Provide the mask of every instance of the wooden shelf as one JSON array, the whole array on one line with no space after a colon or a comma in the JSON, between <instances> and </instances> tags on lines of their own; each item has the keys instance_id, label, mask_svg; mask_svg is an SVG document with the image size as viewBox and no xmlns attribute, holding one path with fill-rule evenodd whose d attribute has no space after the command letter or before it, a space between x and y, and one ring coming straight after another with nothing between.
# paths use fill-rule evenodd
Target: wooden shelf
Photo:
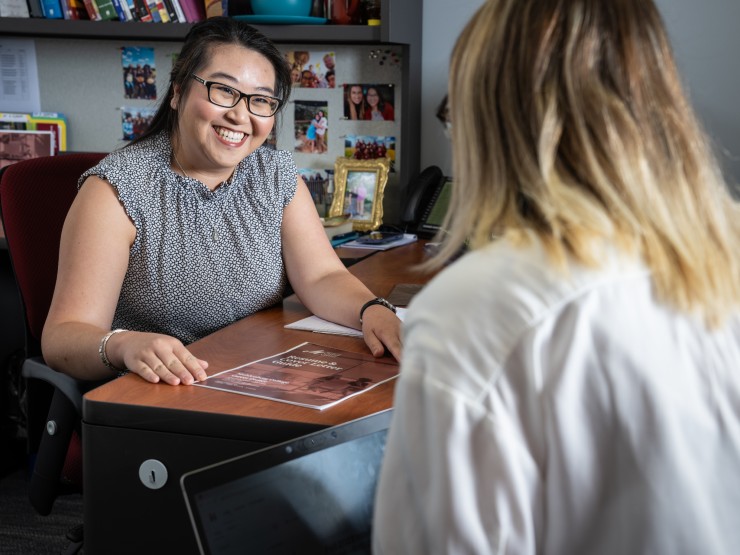
<instances>
[{"instance_id":1,"label":"wooden shelf","mask_svg":"<svg viewBox=\"0 0 740 555\"><path fill-rule=\"evenodd\" d=\"M192 25L188 23L154 23L49 19L31 18L0 18L0 35L7 36L38 38L117 39L155 41L182 41ZM254 26L272 40L281 43L379 43L381 39L381 28L372 26L306 25L259 25Z\"/></svg>"}]
</instances>

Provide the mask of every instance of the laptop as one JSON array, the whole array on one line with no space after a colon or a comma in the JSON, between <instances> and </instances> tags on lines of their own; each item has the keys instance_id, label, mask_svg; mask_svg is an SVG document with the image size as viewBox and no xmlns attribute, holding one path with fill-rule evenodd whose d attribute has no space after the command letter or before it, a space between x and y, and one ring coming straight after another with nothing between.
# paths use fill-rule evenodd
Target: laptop
<instances>
[{"instance_id":1,"label":"laptop","mask_svg":"<svg viewBox=\"0 0 740 555\"><path fill-rule=\"evenodd\" d=\"M306 553L347 554L371 553L371 531L375 492L392 412L388 409L381 412L186 473L181 478L180 483L200 552L205 555Z\"/></svg>"}]
</instances>

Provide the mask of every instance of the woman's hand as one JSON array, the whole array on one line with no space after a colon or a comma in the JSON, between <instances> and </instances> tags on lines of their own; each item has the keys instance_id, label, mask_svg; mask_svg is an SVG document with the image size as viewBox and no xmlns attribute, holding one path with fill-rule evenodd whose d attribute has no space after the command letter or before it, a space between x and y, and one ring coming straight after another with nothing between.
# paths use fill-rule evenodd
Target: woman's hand
<instances>
[{"instance_id":1,"label":"woman's hand","mask_svg":"<svg viewBox=\"0 0 740 555\"><path fill-rule=\"evenodd\" d=\"M123 364L129 371L137 374L149 382L156 383L160 381L172 385L184 384L190 385L197 381L205 380L207 376L205 370L209 364L205 361L197 358L176 338L162 334L128 331L112 335L107 344L106 349L109 359L117 361L123 360Z\"/></svg>"},{"instance_id":2,"label":"woman's hand","mask_svg":"<svg viewBox=\"0 0 740 555\"><path fill-rule=\"evenodd\" d=\"M401 322L394 312L381 305L373 305L364 310L362 321L362 330L365 341L373 356L377 357L381 357L387 349L397 361L401 361Z\"/></svg>"}]
</instances>

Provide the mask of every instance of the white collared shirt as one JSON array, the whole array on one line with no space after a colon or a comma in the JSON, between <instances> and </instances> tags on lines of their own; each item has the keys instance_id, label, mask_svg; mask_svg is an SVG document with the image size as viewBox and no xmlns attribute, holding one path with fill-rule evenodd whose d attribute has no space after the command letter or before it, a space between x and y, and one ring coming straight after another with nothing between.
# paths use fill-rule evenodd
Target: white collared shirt
<instances>
[{"instance_id":1,"label":"white collared shirt","mask_svg":"<svg viewBox=\"0 0 740 555\"><path fill-rule=\"evenodd\" d=\"M411 304L404 324L404 352L395 400L395 410L377 494L374 530L375 553L640 554L732 554L740 552L740 316L737 312L720 330L708 331L701 322L656 302L647 269L614 257L598 272L572 266L568 279L552 270L538 244L520 250L504 240L460 259L431 282Z\"/></svg>"}]
</instances>

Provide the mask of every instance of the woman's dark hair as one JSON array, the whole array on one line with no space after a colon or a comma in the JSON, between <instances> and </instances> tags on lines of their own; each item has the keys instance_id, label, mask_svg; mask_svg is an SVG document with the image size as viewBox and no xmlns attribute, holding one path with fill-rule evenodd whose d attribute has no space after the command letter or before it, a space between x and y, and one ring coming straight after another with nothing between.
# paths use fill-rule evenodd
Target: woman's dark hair
<instances>
[{"instance_id":1,"label":"woman's dark hair","mask_svg":"<svg viewBox=\"0 0 740 555\"><path fill-rule=\"evenodd\" d=\"M365 98L367 98L367 95L371 89L375 91L378 97L378 110L382 112L385 106L385 100L384 95L381 91L379 87L374 85L369 85L365 91ZM369 109L369 103L368 106Z\"/></svg>"},{"instance_id":2,"label":"woman's dark hair","mask_svg":"<svg viewBox=\"0 0 740 555\"><path fill-rule=\"evenodd\" d=\"M179 112L170 106L176 86L179 88L181 100L186 97L194 82L190 75L199 72L208 62L213 46L237 45L261 54L272 64L275 72L275 96L282 100L281 108L285 106L292 87L289 66L280 52L270 40L254 28L236 19L225 17L213 17L206 20L196 23L187 34L182 48L172 68L169 85L165 96L162 100L147 130L130 144L136 143L165 131L172 137L178 126Z\"/></svg>"}]
</instances>

